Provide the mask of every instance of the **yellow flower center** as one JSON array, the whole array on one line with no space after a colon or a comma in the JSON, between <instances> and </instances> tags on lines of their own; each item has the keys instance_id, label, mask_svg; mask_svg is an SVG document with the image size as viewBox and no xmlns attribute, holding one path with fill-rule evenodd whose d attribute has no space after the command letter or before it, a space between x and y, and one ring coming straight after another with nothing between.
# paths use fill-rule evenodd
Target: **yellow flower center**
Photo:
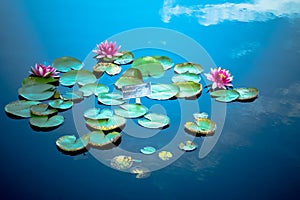
<instances>
[{"instance_id":1,"label":"yellow flower center","mask_svg":"<svg viewBox=\"0 0 300 200\"><path fill-rule=\"evenodd\" d=\"M222 79L227 77L223 74L219 74L219 78Z\"/></svg>"}]
</instances>

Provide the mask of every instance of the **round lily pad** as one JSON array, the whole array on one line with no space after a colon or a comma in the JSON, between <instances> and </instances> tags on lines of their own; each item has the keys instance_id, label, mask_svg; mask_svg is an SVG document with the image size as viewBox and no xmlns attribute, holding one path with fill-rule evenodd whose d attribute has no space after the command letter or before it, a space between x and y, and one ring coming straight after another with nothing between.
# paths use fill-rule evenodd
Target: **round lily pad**
<instances>
[{"instance_id":1,"label":"round lily pad","mask_svg":"<svg viewBox=\"0 0 300 200\"><path fill-rule=\"evenodd\" d=\"M185 63L176 64L174 68L174 71L179 74L185 73L189 72L187 73L199 74L203 72L203 69L201 65L189 62L185 62Z\"/></svg>"},{"instance_id":2,"label":"round lily pad","mask_svg":"<svg viewBox=\"0 0 300 200\"><path fill-rule=\"evenodd\" d=\"M122 51L120 52L122 55L115 58L114 63L120 65L125 65L131 63L134 59L134 55L130 52L126 51Z\"/></svg>"},{"instance_id":3,"label":"round lily pad","mask_svg":"<svg viewBox=\"0 0 300 200\"><path fill-rule=\"evenodd\" d=\"M258 94L259 93L257 88L235 88L234 90L238 92L239 94L239 96L237 100L244 101L251 100L257 98Z\"/></svg>"},{"instance_id":4,"label":"round lily pad","mask_svg":"<svg viewBox=\"0 0 300 200\"><path fill-rule=\"evenodd\" d=\"M162 128L166 126L170 123L170 118L168 116L160 114L153 113L149 113L144 116L144 119L139 119L138 122L141 126L148 128Z\"/></svg>"},{"instance_id":5,"label":"round lily pad","mask_svg":"<svg viewBox=\"0 0 300 200\"><path fill-rule=\"evenodd\" d=\"M83 63L79 60L75 58L71 57L62 57L54 60L52 66L57 69L57 71L63 72L67 72L73 70L81 70L79 69L83 68Z\"/></svg>"},{"instance_id":6,"label":"round lily pad","mask_svg":"<svg viewBox=\"0 0 300 200\"><path fill-rule=\"evenodd\" d=\"M105 72L110 75L115 75L120 73L121 72L121 68L120 66L113 63L100 63L102 62L98 63L93 67L93 71L96 72Z\"/></svg>"},{"instance_id":7,"label":"round lily pad","mask_svg":"<svg viewBox=\"0 0 300 200\"><path fill-rule=\"evenodd\" d=\"M237 91L233 90L218 90L214 91L210 93L211 97L216 98L216 100L222 102L227 102L225 103L230 102L236 100L240 95Z\"/></svg>"},{"instance_id":8,"label":"round lily pad","mask_svg":"<svg viewBox=\"0 0 300 200\"><path fill-rule=\"evenodd\" d=\"M48 109L48 104L39 104L31 106L30 110L33 115L41 116L45 116L52 115L58 112L56 109Z\"/></svg>"},{"instance_id":9,"label":"round lily pad","mask_svg":"<svg viewBox=\"0 0 300 200\"><path fill-rule=\"evenodd\" d=\"M130 68L124 72L119 79L115 82L115 86L119 89L120 89L124 86L140 84L144 82L143 79L141 71L137 69L133 68Z\"/></svg>"},{"instance_id":10,"label":"round lily pad","mask_svg":"<svg viewBox=\"0 0 300 200\"><path fill-rule=\"evenodd\" d=\"M103 130L106 131L115 129L120 127L126 124L126 119L122 117L115 115L113 115L113 116L107 119L97 119L99 120L88 119L86 120L86 124L92 128L99 130Z\"/></svg>"},{"instance_id":11,"label":"round lily pad","mask_svg":"<svg viewBox=\"0 0 300 200\"><path fill-rule=\"evenodd\" d=\"M113 116L113 112L111 110L107 109L102 109L102 110L98 108L92 108L88 110L84 113L84 117L88 119L98 120L99 119L108 119L112 117Z\"/></svg>"},{"instance_id":12,"label":"round lily pad","mask_svg":"<svg viewBox=\"0 0 300 200\"><path fill-rule=\"evenodd\" d=\"M161 153L160 151L158 155L161 160L166 161L173 157L172 153L167 151L161 151Z\"/></svg>"},{"instance_id":13,"label":"round lily pad","mask_svg":"<svg viewBox=\"0 0 300 200\"><path fill-rule=\"evenodd\" d=\"M73 152L80 151L84 149L85 149L88 144L88 137L84 136L80 137L81 138L76 139L76 136L72 135L66 135L57 139L56 144L61 150L68 152Z\"/></svg>"},{"instance_id":14,"label":"round lily pad","mask_svg":"<svg viewBox=\"0 0 300 200\"><path fill-rule=\"evenodd\" d=\"M146 178L150 176L151 174L150 170L147 168L140 166L134 166L136 167L132 167L130 170L130 171L132 174L136 174L136 178L139 179Z\"/></svg>"},{"instance_id":15,"label":"round lily pad","mask_svg":"<svg viewBox=\"0 0 300 200\"><path fill-rule=\"evenodd\" d=\"M147 147L142 147L144 148L140 149L141 153L148 155L152 154L156 152L156 149L155 148L150 146L145 146Z\"/></svg>"},{"instance_id":16,"label":"round lily pad","mask_svg":"<svg viewBox=\"0 0 300 200\"><path fill-rule=\"evenodd\" d=\"M105 134L101 131L94 131L90 133L89 134L89 144L94 145L92 146L102 147L106 145L110 144L117 141L121 136L121 133L117 132L111 132L107 134Z\"/></svg>"},{"instance_id":17,"label":"round lily pad","mask_svg":"<svg viewBox=\"0 0 300 200\"><path fill-rule=\"evenodd\" d=\"M147 96L147 97L151 99L164 100L169 99L175 96L179 92L179 88L175 85L171 84L152 84L151 87L151 94Z\"/></svg>"},{"instance_id":18,"label":"round lily pad","mask_svg":"<svg viewBox=\"0 0 300 200\"><path fill-rule=\"evenodd\" d=\"M151 56L156 59L160 62L163 67L164 70L167 70L173 67L174 64L170 58L166 56Z\"/></svg>"},{"instance_id":19,"label":"round lily pad","mask_svg":"<svg viewBox=\"0 0 300 200\"><path fill-rule=\"evenodd\" d=\"M47 117L49 116L32 116L30 119L30 124L36 127L43 128L48 128L55 127L61 125L64 121L64 117L59 115L56 115L49 118Z\"/></svg>"},{"instance_id":20,"label":"round lily pad","mask_svg":"<svg viewBox=\"0 0 300 200\"><path fill-rule=\"evenodd\" d=\"M158 78L164 75L164 69L161 63L156 59L150 56L144 56L146 57L141 57L134 60L132 64L132 68L135 68L140 70L142 74L143 77L153 77Z\"/></svg>"},{"instance_id":21,"label":"round lily pad","mask_svg":"<svg viewBox=\"0 0 300 200\"><path fill-rule=\"evenodd\" d=\"M123 96L121 94L117 93L101 93L99 94L98 95L98 101L102 103L102 104L109 105L120 105L126 102L123 100Z\"/></svg>"},{"instance_id":22,"label":"round lily pad","mask_svg":"<svg viewBox=\"0 0 300 200\"><path fill-rule=\"evenodd\" d=\"M42 84L52 83L58 81L58 79L53 77L47 77L49 78L42 77L32 76L28 76L30 77L26 77L22 82L22 86L29 85L40 84L44 83Z\"/></svg>"},{"instance_id":23,"label":"round lily pad","mask_svg":"<svg viewBox=\"0 0 300 200\"><path fill-rule=\"evenodd\" d=\"M58 99L51 101L48 103L52 108L61 109L63 110L71 108L73 106L73 102L71 101L65 101L61 99Z\"/></svg>"},{"instance_id":24,"label":"round lily pad","mask_svg":"<svg viewBox=\"0 0 300 200\"><path fill-rule=\"evenodd\" d=\"M179 149L180 149L184 151L192 151L196 149L197 147L197 145L193 142L189 140L188 140L184 142L181 142L179 145Z\"/></svg>"},{"instance_id":25,"label":"round lily pad","mask_svg":"<svg viewBox=\"0 0 300 200\"><path fill-rule=\"evenodd\" d=\"M210 135L214 133L216 129L216 123L207 118L199 118L198 120L197 118L195 122L186 122L185 124L185 128L190 131L194 133L196 133L206 135Z\"/></svg>"},{"instance_id":26,"label":"round lily pad","mask_svg":"<svg viewBox=\"0 0 300 200\"><path fill-rule=\"evenodd\" d=\"M128 118L136 118L142 116L148 112L148 110L145 106L137 104L124 104L119 106L122 108L116 109L114 110L115 114L116 114L123 117Z\"/></svg>"},{"instance_id":27,"label":"round lily pad","mask_svg":"<svg viewBox=\"0 0 300 200\"><path fill-rule=\"evenodd\" d=\"M48 84L36 84L32 85L26 85L18 89L18 93L23 97L29 100L37 101L40 100L44 100L48 99L52 97L54 93L55 86Z\"/></svg>"},{"instance_id":28,"label":"round lily pad","mask_svg":"<svg viewBox=\"0 0 300 200\"><path fill-rule=\"evenodd\" d=\"M172 83L175 85L178 87L179 87L179 93L177 93L176 97L181 98L186 98L195 96L201 93L202 89L202 85L199 83L197 83L189 81L187 82L182 82Z\"/></svg>"},{"instance_id":29,"label":"round lily pad","mask_svg":"<svg viewBox=\"0 0 300 200\"><path fill-rule=\"evenodd\" d=\"M184 82L191 81L197 83L199 83L201 79L199 75L191 73L183 73L181 74L177 74L172 77L172 82Z\"/></svg>"},{"instance_id":30,"label":"round lily pad","mask_svg":"<svg viewBox=\"0 0 300 200\"><path fill-rule=\"evenodd\" d=\"M97 96L100 93L105 93L109 92L109 87L103 84L91 83L89 84L87 84L83 86L78 90L82 92L83 92L83 96L89 96L93 95L93 94Z\"/></svg>"},{"instance_id":31,"label":"round lily pad","mask_svg":"<svg viewBox=\"0 0 300 200\"><path fill-rule=\"evenodd\" d=\"M41 103L38 101L33 101L19 100L10 103L5 106L5 110L6 112L16 116L22 117L26 118L31 116L30 109L31 106L36 105Z\"/></svg>"},{"instance_id":32,"label":"round lily pad","mask_svg":"<svg viewBox=\"0 0 300 200\"><path fill-rule=\"evenodd\" d=\"M68 91L61 95L62 99L67 100L75 101L83 99L83 92L82 92L78 90L71 91L73 90L69 91Z\"/></svg>"},{"instance_id":33,"label":"round lily pad","mask_svg":"<svg viewBox=\"0 0 300 200\"><path fill-rule=\"evenodd\" d=\"M111 166L116 169L121 170L127 169L131 167L133 163L133 161L132 157L128 156L120 155L121 156L117 156L112 159L110 163Z\"/></svg>"},{"instance_id":34,"label":"round lily pad","mask_svg":"<svg viewBox=\"0 0 300 200\"><path fill-rule=\"evenodd\" d=\"M76 84L77 83L82 86L87 84L96 82L97 79L96 79L95 75L91 72L87 70L71 70L61 76L59 81L61 85L66 86L72 86Z\"/></svg>"}]
</instances>

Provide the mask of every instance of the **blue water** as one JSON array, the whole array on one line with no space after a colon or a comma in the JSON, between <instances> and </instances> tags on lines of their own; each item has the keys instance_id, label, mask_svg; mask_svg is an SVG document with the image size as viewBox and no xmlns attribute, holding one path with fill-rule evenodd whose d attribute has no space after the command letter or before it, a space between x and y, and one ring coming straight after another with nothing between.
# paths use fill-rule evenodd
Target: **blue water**
<instances>
[{"instance_id":1,"label":"blue water","mask_svg":"<svg viewBox=\"0 0 300 200\"><path fill-rule=\"evenodd\" d=\"M0 170L1 189L0 199L188 199L298 199L300 194L298 187L300 183L300 138L299 133L300 123L300 82L299 78L300 48L300 19L294 16L278 17L269 20L244 22L226 21L210 26L204 26L198 23L196 16L180 15L172 17L169 23L163 22L161 12L163 1L105 1L47 0L43 1L27 0L12 0L0 3L0 39L1 43L0 62L1 93L0 108L2 140L0 150L2 160ZM74 156L63 154L55 147L55 142L60 136L68 134L78 134L74 123L72 109L64 112L65 121L63 125L49 132L38 131L31 128L27 119L11 119L4 111L4 106L10 102L18 99L17 90L21 85L21 81L28 75L29 67L38 62L50 61L62 56L73 56L83 61L97 43L124 31L144 27L158 27L177 31L193 39L206 50L216 65L229 69L234 76L233 86L248 86L257 87L260 92L259 97L253 102L241 103L235 102L227 105L225 123L218 141L210 153L203 159L198 158L198 150L184 154L173 163L159 170L152 172L150 177L143 179L136 179L134 175L115 170L102 163L89 152ZM141 139L125 134L119 147L138 153L139 148L149 143L156 144L158 148L162 148L174 137L179 125L176 121L181 117L176 106L178 101L159 102L142 99L149 108L153 104L161 104L168 114L174 113L171 119L174 124L157 135L148 139ZM198 100L200 109L210 113L210 100L204 89ZM156 49L135 50L136 57L163 52ZM168 53L175 63L185 61L181 56ZM195 137L195 142L201 145L204 139ZM194 5L193 1L187 1L186 7ZM212 3L223 3L226 1L215 1ZM183 1L178 2L183 5Z\"/></svg>"}]
</instances>

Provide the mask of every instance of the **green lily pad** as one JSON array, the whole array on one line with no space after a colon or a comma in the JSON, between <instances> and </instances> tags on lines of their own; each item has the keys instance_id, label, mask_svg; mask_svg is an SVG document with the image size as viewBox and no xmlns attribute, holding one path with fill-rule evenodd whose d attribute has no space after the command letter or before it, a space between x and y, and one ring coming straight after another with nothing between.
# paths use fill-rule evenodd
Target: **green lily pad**
<instances>
[{"instance_id":1,"label":"green lily pad","mask_svg":"<svg viewBox=\"0 0 300 200\"><path fill-rule=\"evenodd\" d=\"M151 87L151 94L147 96L147 97L151 99L164 100L169 99L175 96L179 91L179 87L175 86L177 85L169 84L152 84Z\"/></svg>"},{"instance_id":2,"label":"green lily pad","mask_svg":"<svg viewBox=\"0 0 300 200\"><path fill-rule=\"evenodd\" d=\"M132 157L128 156L120 155L121 156L117 156L112 159L110 163L111 166L116 169L121 170L127 169L131 167L133 163L134 159L133 161Z\"/></svg>"},{"instance_id":3,"label":"green lily pad","mask_svg":"<svg viewBox=\"0 0 300 200\"><path fill-rule=\"evenodd\" d=\"M28 85L43 84L52 83L58 81L58 79L57 78L49 77L48 78L42 77L32 76L28 76L30 77L26 77L22 82L22 86Z\"/></svg>"},{"instance_id":4,"label":"green lily pad","mask_svg":"<svg viewBox=\"0 0 300 200\"><path fill-rule=\"evenodd\" d=\"M121 68L120 66L113 63L100 63L102 62L98 63L93 67L93 71L96 72L105 72L110 75L115 75L120 73L121 72Z\"/></svg>"},{"instance_id":5,"label":"green lily pad","mask_svg":"<svg viewBox=\"0 0 300 200\"><path fill-rule=\"evenodd\" d=\"M68 152L73 152L80 151L84 149L85 149L88 144L88 137L86 137L86 135L81 137L77 139L76 140L76 136L72 135L66 135L57 139L56 144L61 150Z\"/></svg>"},{"instance_id":6,"label":"green lily pad","mask_svg":"<svg viewBox=\"0 0 300 200\"><path fill-rule=\"evenodd\" d=\"M146 154L144 155L149 155L155 153L156 151L156 149L155 148L150 146L145 146L147 147L142 147L144 148L140 149L141 153Z\"/></svg>"},{"instance_id":7,"label":"green lily pad","mask_svg":"<svg viewBox=\"0 0 300 200\"><path fill-rule=\"evenodd\" d=\"M241 101L245 101L250 100L257 98L258 94L259 93L257 88L235 88L234 90L238 92L239 94L239 96L237 100Z\"/></svg>"},{"instance_id":8,"label":"green lily pad","mask_svg":"<svg viewBox=\"0 0 300 200\"><path fill-rule=\"evenodd\" d=\"M101 147L112 143L117 141L121 136L121 133L117 132L114 131L107 134L105 134L101 131L94 131L90 133L89 134L89 144L93 145L94 146Z\"/></svg>"},{"instance_id":9,"label":"green lily pad","mask_svg":"<svg viewBox=\"0 0 300 200\"><path fill-rule=\"evenodd\" d=\"M49 118L47 117L49 116L32 116L30 119L30 124L33 126L41 128L48 128L55 127L61 125L64 121L64 117L59 115L56 115Z\"/></svg>"},{"instance_id":10,"label":"green lily pad","mask_svg":"<svg viewBox=\"0 0 300 200\"><path fill-rule=\"evenodd\" d=\"M123 54L122 55L115 58L114 63L120 65L125 65L130 63L134 60L134 56L131 52L125 51L123 51L119 52Z\"/></svg>"},{"instance_id":11,"label":"green lily pad","mask_svg":"<svg viewBox=\"0 0 300 200\"><path fill-rule=\"evenodd\" d=\"M82 86L87 84L96 82L97 79L96 79L95 75L91 72L87 70L72 70L67 72L61 76L59 81L61 85L66 86L72 86L77 83Z\"/></svg>"},{"instance_id":12,"label":"green lily pad","mask_svg":"<svg viewBox=\"0 0 300 200\"><path fill-rule=\"evenodd\" d=\"M210 94L212 98L216 98L217 101L224 102L230 102L235 100L240 96L238 92L234 90L217 90L210 93Z\"/></svg>"},{"instance_id":13,"label":"green lily pad","mask_svg":"<svg viewBox=\"0 0 300 200\"><path fill-rule=\"evenodd\" d=\"M63 110L71 108L73 106L73 102L71 101L65 101L61 99L58 99L51 101L48 103L52 108L61 109Z\"/></svg>"},{"instance_id":14,"label":"green lily pad","mask_svg":"<svg viewBox=\"0 0 300 200\"><path fill-rule=\"evenodd\" d=\"M108 119L112 117L113 116L113 112L111 110L107 109L102 109L102 110L98 108L92 108L88 110L84 113L84 117L88 119L98 120L99 119Z\"/></svg>"},{"instance_id":15,"label":"green lily pad","mask_svg":"<svg viewBox=\"0 0 300 200\"><path fill-rule=\"evenodd\" d=\"M109 105L120 105L126 102L123 99L121 94L117 93L101 93L99 94L98 95L98 101L102 103L102 104Z\"/></svg>"},{"instance_id":16,"label":"green lily pad","mask_svg":"<svg viewBox=\"0 0 300 200\"><path fill-rule=\"evenodd\" d=\"M118 109L115 109L114 112L118 115L122 117L129 118L136 118L142 116L148 112L148 110L145 106L137 104L124 104L119 106L122 108Z\"/></svg>"},{"instance_id":17,"label":"green lily pad","mask_svg":"<svg viewBox=\"0 0 300 200\"><path fill-rule=\"evenodd\" d=\"M174 68L174 71L179 74L186 73L188 73L199 74L203 72L203 69L201 65L189 62L185 62L185 63L176 64Z\"/></svg>"},{"instance_id":18,"label":"green lily pad","mask_svg":"<svg viewBox=\"0 0 300 200\"><path fill-rule=\"evenodd\" d=\"M177 74L172 77L172 82L186 82L191 81L197 83L199 83L201 79L199 75L192 73L183 73L181 74Z\"/></svg>"},{"instance_id":19,"label":"green lily pad","mask_svg":"<svg viewBox=\"0 0 300 200\"><path fill-rule=\"evenodd\" d=\"M174 64L170 58L166 56L151 56L156 59L160 62L163 67L164 70L167 70L173 67Z\"/></svg>"},{"instance_id":20,"label":"green lily pad","mask_svg":"<svg viewBox=\"0 0 300 200\"><path fill-rule=\"evenodd\" d=\"M121 89L123 86L134 85L140 84L144 82L143 79L141 71L138 69L133 68L129 68L129 69L125 71L115 83L115 86L119 89Z\"/></svg>"},{"instance_id":21,"label":"green lily pad","mask_svg":"<svg viewBox=\"0 0 300 200\"><path fill-rule=\"evenodd\" d=\"M186 98L195 96L201 93L202 89L202 85L199 83L197 83L189 81L187 82L182 82L172 83L175 85L180 89L179 93L177 93L176 97L181 98Z\"/></svg>"},{"instance_id":22,"label":"green lily pad","mask_svg":"<svg viewBox=\"0 0 300 200\"><path fill-rule=\"evenodd\" d=\"M99 130L103 130L106 131L115 129L120 127L126 124L126 119L122 117L115 115L113 115L113 116L107 119L101 119L97 120L89 119L86 120L86 124L92 128Z\"/></svg>"},{"instance_id":23,"label":"green lily pad","mask_svg":"<svg viewBox=\"0 0 300 200\"><path fill-rule=\"evenodd\" d=\"M79 70L83 68L83 63L79 60L75 58L71 57L62 57L54 60L52 66L57 69L57 71L63 72L67 72L73 70Z\"/></svg>"},{"instance_id":24,"label":"green lily pad","mask_svg":"<svg viewBox=\"0 0 300 200\"><path fill-rule=\"evenodd\" d=\"M153 77L158 78L163 76L164 74L164 69L161 63L156 59L150 56L144 56L146 57L141 57L134 60L132 64L132 68L135 68L140 70L142 74L143 77Z\"/></svg>"},{"instance_id":25,"label":"green lily pad","mask_svg":"<svg viewBox=\"0 0 300 200\"><path fill-rule=\"evenodd\" d=\"M48 104L39 104L35 105L32 105L30 109L31 113L34 115L41 116L45 116L52 115L58 112L56 109L48 109Z\"/></svg>"},{"instance_id":26,"label":"green lily pad","mask_svg":"<svg viewBox=\"0 0 300 200\"><path fill-rule=\"evenodd\" d=\"M103 84L92 83L88 84L87 84L83 86L78 90L83 92L83 96L91 96L93 94L97 96L100 93L105 93L109 92L109 87Z\"/></svg>"},{"instance_id":27,"label":"green lily pad","mask_svg":"<svg viewBox=\"0 0 300 200\"><path fill-rule=\"evenodd\" d=\"M216 129L216 123L207 118L199 118L194 121L196 122L186 122L185 124L185 128L190 131L194 133L196 133L204 135L210 135L214 133Z\"/></svg>"},{"instance_id":28,"label":"green lily pad","mask_svg":"<svg viewBox=\"0 0 300 200\"><path fill-rule=\"evenodd\" d=\"M29 100L37 101L38 100L44 100L48 99L52 97L54 93L55 86L48 84L36 84L32 85L26 85L18 89L18 93L23 97Z\"/></svg>"},{"instance_id":29,"label":"green lily pad","mask_svg":"<svg viewBox=\"0 0 300 200\"><path fill-rule=\"evenodd\" d=\"M197 147L197 145L193 142L189 140L188 140L184 142L181 142L179 145L179 149L180 149L184 151L192 151L196 149Z\"/></svg>"},{"instance_id":30,"label":"green lily pad","mask_svg":"<svg viewBox=\"0 0 300 200\"><path fill-rule=\"evenodd\" d=\"M22 117L26 118L31 116L30 109L31 106L36 105L41 103L38 101L33 101L19 100L10 103L5 106L5 110L6 112L16 116Z\"/></svg>"},{"instance_id":31,"label":"green lily pad","mask_svg":"<svg viewBox=\"0 0 300 200\"><path fill-rule=\"evenodd\" d=\"M153 113L149 113L144 116L145 119L139 119L138 122L141 126L148 128L162 128L166 126L170 123L170 118L168 116L160 114Z\"/></svg>"},{"instance_id":32,"label":"green lily pad","mask_svg":"<svg viewBox=\"0 0 300 200\"><path fill-rule=\"evenodd\" d=\"M65 100L68 100L75 101L83 99L83 92L82 92L78 90L71 91L73 90L69 91L68 91L61 95L61 98Z\"/></svg>"}]
</instances>

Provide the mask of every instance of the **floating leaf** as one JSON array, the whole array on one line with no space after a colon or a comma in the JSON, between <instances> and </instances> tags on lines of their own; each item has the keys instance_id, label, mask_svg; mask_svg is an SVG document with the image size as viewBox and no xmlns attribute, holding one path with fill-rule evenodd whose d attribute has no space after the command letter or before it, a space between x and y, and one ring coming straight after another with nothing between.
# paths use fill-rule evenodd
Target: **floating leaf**
<instances>
[{"instance_id":1,"label":"floating leaf","mask_svg":"<svg viewBox=\"0 0 300 200\"><path fill-rule=\"evenodd\" d=\"M64 136L63 136L58 139L57 138L56 144L60 149L67 152L71 152L80 151L84 149L85 149L88 144L88 137L84 136L79 138L80 139L76 139L76 136L72 135L66 135Z\"/></svg>"},{"instance_id":2,"label":"floating leaf","mask_svg":"<svg viewBox=\"0 0 300 200\"><path fill-rule=\"evenodd\" d=\"M144 56L146 57L141 57L134 60L132 64L132 68L135 68L140 70L142 74L143 77L153 77L157 78L163 76L164 74L164 69L160 62L156 59L150 56Z\"/></svg>"},{"instance_id":3,"label":"floating leaf","mask_svg":"<svg viewBox=\"0 0 300 200\"><path fill-rule=\"evenodd\" d=\"M237 91L233 90L217 90L215 91L214 91L210 93L211 97L216 98L217 101L224 102L230 102L235 100L239 97L239 93Z\"/></svg>"},{"instance_id":4,"label":"floating leaf","mask_svg":"<svg viewBox=\"0 0 300 200\"><path fill-rule=\"evenodd\" d=\"M78 70L82 69L83 65L83 63L79 60L75 58L71 57L62 57L54 60L52 66L57 69L57 71L63 72L67 72L73 70Z\"/></svg>"},{"instance_id":5,"label":"floating leaf","mask_svg":"<svg viewBox=\"0 0 300 200\"><path fill-rule=\"evenodd\" d=\"M32 76L28 76L30 77L26 77L22 82L22 86L29 85L39 84L43 84L52 83L58 81L58 79L53 77L47 77L49 78L42 77Z\"/></svg>"},{"instance_id":6,"label":"floating leaf","mask_svg":"<svg viewBox=\"0 0 300 200\"><path fill-rule=\"evenodd\" d=\"M57 111L56 109L48 109L48 104L37 104L39 105L35 105L31 106L30 110L32 114L39 116L45 116L52 115L58 112Z\"/></svg>"},{"instance_id":7,"label":"floating leaf","mask_svg":"<svg viewBox=\"0 0 300 200\"><path fill-rule=\"evenodd\" d=\"M199 75L191 73L183 73L181 74L177 74L172 77L172 82L184 82L191 81L197 83L199 83L201 79Z\"/></svg>"},{"instance_id":8,"label":"floating leaf","mask_svg":"<svg viewBox=\"0 0 300 200\"><path fill-rule=\"evenodd\" d=\"M239 94L239 96L237 100L244 101L251 100L257 98L258 94L259 93L257 88L235 88L234 90L238 92Z\"/></svg>"},{"instance_id":9,"label":"floating leaf","mask_svg":"<svg viewBox=\"0 0 300 200\"><path fill-rule=\"evenodd\" d=\"M199 74L203 72L203 69L201 65L189 62L185 62L185 63L176 64L174 68L174 71L179 74L186 73L188 73Z\"/></svg>"},{"instance_id":10,"label":"floating leaf","mask_svg":"<svg viewBox=\"0 0 300 200\"><path fill-rule=\"evenodd\" d=\"M114 131L109 133L105 135L102 131L94 131L90 133L89 134L89 143L94 146L101 147L112 143L117 141L121 136L121 133L117 132Z\"/></svg>"},{"instance_id":11,"label":"floating leaf","mask_svg":"<svg viewBox=\"0 0 300 200\"><path fill-rule=\"evenodd\" d=\"M47 117L49 116L32 116L30 119L30 124L37 127L42 128L49 128L58 126L64 122L64 117L59 115L56 115L49 118Z\"/></svg>"},{"instance_id":12,"label":"floating leaf","mask_svg":"<svg viewBox=\"0 0 300 200\"><path fill-rule=\"evenodd\" d=\"M111 166L116 169L121 170L127 169L131 167L133 163L133 161L132 157L128 156L120 155L121 156L117 156L112 159L110 163Z\"/></svg>"},{"instance_id":13,"label":"floating leaf","mask_svg":"<svg viewBox=\"0 0 300 200\"><path fill-rule=\"evenodd\" d=\"M87 70L71 70L61 76L59 81L62 85L67 86L72 86L77 83L82 86L87 84L96 82L97 79L96 79L95 75L91 72Z\"/></svg>"},{"instance_id":14,"label":"floating leaf","mask_svg":"<svg viewBox=\"0 0 300 200\"><path fill-rule=\"evenodd\" d=\"M80 90L77 90L73 91L68 91L60 96L65 100L68 100L75 101L83 99L83 92L79 91Z\"/></svg>"},{"instance_id":15,"label":"floating leaf","mask_svg":"<svg viewBox=\"0 0 300 200\"><path fill-rule=\"evenodd\" d=\"M197 120L196 118L196 123L194 122L186 122L185 124L185 128L190 131L194 133L197 133L205 135L210 135L214 133L216 129L216 123L207 118L198 118Z\"/></svg>"},{"instance_id":16,"label":"floating leaf","mask_svg":"<svg viewBox=\"0 0 300 200\"><path fill-rule=\"evenodd\" d=\"M50 101L48 104L52 107L58 109L62 109L62 110L71 108L73 106L73 102L71 101L65 101L61 99L55 99L57 100Z\"/></svg>"},{"instance_id":17,"label":"floating leaf","mask_svg":"<svg viewBox=\"0 0 300 200\"><path fill-rule=\"evenodd\" d=\"M197 145L193 142L189 140L188 140L183 143L182 141L179 145L179 149L180 149L184 151L192 151L196 149L197 147Z\"/></svg>"},{"instance_id":18,"label":"floating leaf","mask_svg":"<svg viewBox=\"0 0 300 200\"><path fill-rule=\"evenodd\" d=\"M35 84L33 85L26 85L18 89L18 93L23 97L29 100L34 100L32 101L40 100L44 100L48 99L52 97L54 93L55 86L48 84Z\"/></svg>"},{"instance_id":19,"label":"floating leaf","mask_svg":"<svg viewBox=\"0 0 300 200\"><path fill-rule=\"evenodd\" d=\"M22 117L27 118L25 117L30 117L31 115L30 111L30 107L34 105L40 104L40 102L36 101L29 101L23 100L19 100L10 103L5 106L5 110L6 112L16 116Z\"/></svg>"},{"instance_id":20,"label":"floating leaf","mask_svg":"<svg viewBox=\"0 0 300 200\"><path fill-rule=\"evenodd\" d=\"M172 83L175 85L178 87L179 87L179 93L177 93L176 97L181 98L186 98L195 96L201 93L202 89L202 85L199 83L197 83L189 81L190 82L184 82Z\"/></svg>"},{"instance_id":21,"label":"floating leaf","mask_svg":"<svg viewBox=\"0 0 300 200\"><path fill-rule=\"evenodd\" d=\"M98 63L93 67L93 71L96 72L105 72L110 75L115 75L120 73L121 71L121 67L113 63L100 63L102 62Z\"/></svg>"},{"instance_id":22,"label":"floating leaf","mask_svg":"<svg viewBox=\"0 0 300 200\"><path fill-rule=\"evenodd\" d=\"M174 64L170 58L166 56L151 56L156 59L160 62L163 67L164 70L167 70L173 67Z\"/></svg>"},{"instance_id":23,"label":"floating leaf","mask_svg":"<svg viewBox=\"0 0 300 200\"><path fill-rule=\"evenodd\" d=\"M142 116L148 112L148 110L145 106L137 104L123 104L125 105L120 105L121 109L115 109L114 112L118 115L122 117L129 118L136 118Z\"/></svg>"},{"instance_id":24,"label":"floating leaf","mask_svg":"<svg viewBox=\"0 0 300 200\"><path fill-rule=\"evenodd\" d=\"M155 148L150 146L145 146L147 147L142 147L144 148L140 149L141 153L148 155L152 154L156 152L156 149Z\"/></svg>"},{"instance_id":25,"label":"floating leaf","mask_svg":"<svg viewBox=\"0 0 300 200\"><path fill-rule=\"evenodd\" d=\"M109 105L120 105L126 102L123 99L121 94L117 93L101 93L99 94L98 95L98 101L102 103L102 104Z\"/></svg>"},{"instance_id":26,"label":"floating leaf","mask_svg":"<svg viewBox=\"0 0 300 200\"><path fill-rule=\"evenodd\" d=\"M161 151L161 153L160 151L158 155L161 160L166 161L173 157L172 153L167 151Z\"/></svg>"},{"instance_id":27,"label":"floating leaf","mask_svg":"<svg viewBox=\"0 0 300 200\"><path fill-rule=\"evenodd\" d=\"M150 176L151 174L150 170L144 167L140 166L134 166L136 167L132 167L130 170L130 171L132 174L136 174L136 178L139 179L146 178Z\"/></svg>"},{"instance_id":28,"label":"floating leaf","mask_svg":"<svg viewBox=\"0 0 300 200\"><path fill-rule=\"evenodd\" d=\"M115 85L118 89L121 89L123 86L134 85L140 84L144 82L143 79L142 75L140 71L140 70L133 68L128 68L130 69L126 70L116 82Z\"/></svg>"},{"instance_id":29,"label":"floating leaf","mask_svg":"<svg viewBox=\"0 0 300 200\"><path fill-rule=\"evenodd\" d=\"M115 115L114 115L108 119L101 119L97 120L89 119L86 120L86 124L92 128L99 130L105 130L103 131L112 130L118 128L126 124L126 119L122 117Z\"/></svg>"},{"instance_id":30,"label":"floating leaf","mask_svg":"<svg viewBox=\"0 0 300 200\"><path fill-rule=\"evenodd\" d=\"M115 58L114 63L120 65L124 65L128 64L132 62L134 58L134 56L131 52L125 51L124 51L119 52L123 54L122 55Z\"/></svg>"},{"instance_id":31,"label":"floating leaf","mask_svg":"<svg viewBox=\"0 0 300 200\"><path fill-rule=\"evenodd\" d=\"M168 116L154 113L149 113L144 116L145 119L139 119L138 122L141 126L148 128L161 128L168 125L170 122L170 120Z\"/></svg>"},{"instance_id":32,"label":"floating leaf","mask_svg":"<svg viewBox=\"0 0 300 200\"><path fill-rule=\"evenodd\" d=\"M93 94L98 95L100 93L105 93L109 92L109 87L103 84L92 83L88 84L87 84L83 86L78 90L83 92L83 96L91 96Z\"/></svg>"},{"instance_id":33,"label":"floating leaf","mask_svg":"<svg viewBox=\"0 0 300 200\"><path fill-rule=\"evenodd\" d=\"M84 117L88 119L94 119L92 120L102 119L108 119L112 117L113 116L113 112L111 110L107 109L102 109L102 110L98 108L93 108L88 110L84 113Z\"/></svg>"},{"instance_id":34,"label":"floating leaf","mask_svg":"<svg viewBox=\"0 0 300 200\"><path fill-rule=\"evenodd\" d=\"M179 91L179 89L176 85L170 84L152 84L151 87L151 95L146 96L151 99L164 100L169 99L176 95Z\"/></svg>"}]
</instances>

